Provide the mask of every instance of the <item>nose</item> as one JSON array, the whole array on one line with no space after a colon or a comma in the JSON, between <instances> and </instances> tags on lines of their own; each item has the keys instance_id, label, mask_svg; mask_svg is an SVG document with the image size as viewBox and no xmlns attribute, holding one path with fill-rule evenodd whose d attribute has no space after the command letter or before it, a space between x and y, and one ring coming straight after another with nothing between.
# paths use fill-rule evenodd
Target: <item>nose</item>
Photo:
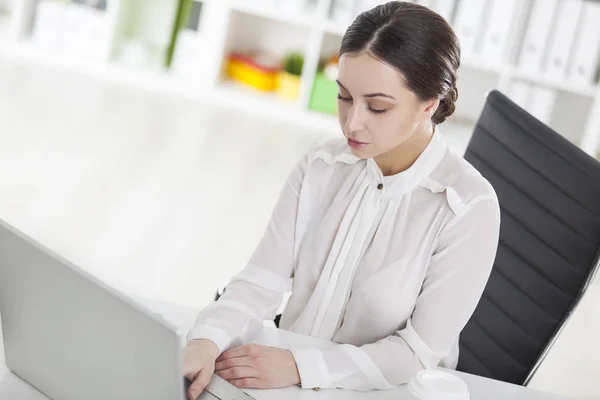
<instances>
[{"instance_id":1,"label":"nose","mask_svg":"<svg viewBox=\"0 0 600 400\"><path fill-rule=\"evenodd\" d=\"M351 107L348 112L348 114L345 123L345 131L348 133L358 132L364 129L365 125L364 117L364 113L360 104L356 104L359 102L355 102Z\"/></svg>"}]
</instances>

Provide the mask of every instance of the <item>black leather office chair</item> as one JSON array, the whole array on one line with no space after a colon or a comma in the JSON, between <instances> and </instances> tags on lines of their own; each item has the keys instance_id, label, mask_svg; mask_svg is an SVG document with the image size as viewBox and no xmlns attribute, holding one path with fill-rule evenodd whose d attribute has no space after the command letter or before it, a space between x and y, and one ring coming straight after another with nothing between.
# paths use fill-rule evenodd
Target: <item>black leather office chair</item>
<instances>
[{"instance_id":1,"label":"black leather office chair","mask_svg":"<svg viewBox=\"0 0 600 400\"><path fill-rule=\"evenodd\" d=\"M526 112L498 91L492 91L488 96L465 156L492 184L498 194L502 215L499 249L491 276L482 298L473 316L461 334L458 370L517 384L527 384L539 366L597 272L600 246L600 163Z\"/></svg>"}]
</instances>

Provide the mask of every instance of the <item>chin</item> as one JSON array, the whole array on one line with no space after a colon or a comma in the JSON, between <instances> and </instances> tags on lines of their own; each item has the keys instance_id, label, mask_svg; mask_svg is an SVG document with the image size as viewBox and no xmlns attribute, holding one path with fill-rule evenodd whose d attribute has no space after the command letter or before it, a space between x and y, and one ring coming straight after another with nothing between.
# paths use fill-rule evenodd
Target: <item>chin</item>
<instances>
[{"instance_id":1,"label":"chin","mask_svg":"<svg viewBox=\"0 0 600 400\"><path fill-rule=\"evenodd\" d=\"M361 159L367 159L372 157L370 153L364 150L356 149L350 147L350 149L353 155Z\"/></svg>"}]
</instances>

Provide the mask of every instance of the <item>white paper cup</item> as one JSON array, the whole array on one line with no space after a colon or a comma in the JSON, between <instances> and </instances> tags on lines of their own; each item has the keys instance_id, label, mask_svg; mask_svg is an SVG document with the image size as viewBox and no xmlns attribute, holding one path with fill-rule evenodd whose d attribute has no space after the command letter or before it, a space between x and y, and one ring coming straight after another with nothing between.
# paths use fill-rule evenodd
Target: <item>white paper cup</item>
<instances>
[{"instance_id":1,"label":"white paper cup","mask_svg":"<svg viewBox=\"0 0 600 400\"><path fill-rule=\"evenodd\" d=\"M409 383L408 387L411 393L419 400L469 400L470 397L468 388L465 382L457 376L445 371L433 369L420 371Z\"/></svg>"}]
</instances>

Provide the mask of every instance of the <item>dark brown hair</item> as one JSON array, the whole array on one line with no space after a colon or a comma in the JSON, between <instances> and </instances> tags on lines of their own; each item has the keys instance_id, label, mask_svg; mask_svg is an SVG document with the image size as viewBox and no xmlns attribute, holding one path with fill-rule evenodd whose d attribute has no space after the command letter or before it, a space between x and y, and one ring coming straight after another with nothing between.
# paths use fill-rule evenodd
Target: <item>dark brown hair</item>
<instances>
[{"instance_id":1,"label":"dark brown hair","mask_svg":"<svg viewBox=\"0 0 600 400\"><path fill-rule=\"evenodd\" d=\"M436 124L440 124L454 113L458 96L457 83L457 71L460 65L460 49L459 42L452 28L443 17L423 6L401 1L392 1L360 14L347 30L341 44L340 55L364 51L398 70L404 75L408 88L417 95L420 100L440 99L440 105L431 120Z\"/></svg>"}]
</instances>

